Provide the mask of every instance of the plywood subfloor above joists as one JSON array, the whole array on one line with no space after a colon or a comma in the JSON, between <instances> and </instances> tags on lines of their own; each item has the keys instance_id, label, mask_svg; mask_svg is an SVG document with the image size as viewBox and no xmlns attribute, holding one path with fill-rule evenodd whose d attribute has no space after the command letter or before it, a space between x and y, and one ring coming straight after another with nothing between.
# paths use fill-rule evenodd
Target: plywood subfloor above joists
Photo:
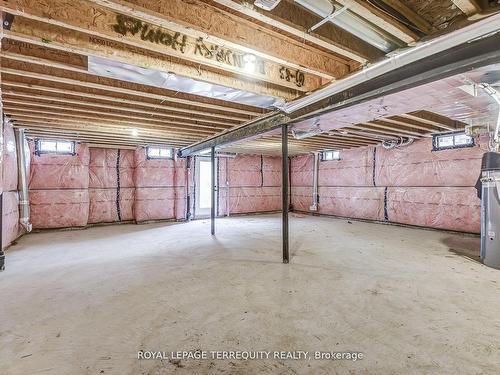
<instances>
[{"instance_id":1,"label":"plywood subfloor above joists","mask_svg":"<svg viewBox=\"0 0 500 375\"><path fill-rule=\"evenodd\" d=\"M327 80L343 77L350 72L349 65L338 61L326 54L319 54L297 47L297 58L302 59L308 55L309 65L299 65L286 61L278 62L255 55L245 51L231 50L222 45L216 45L205 42L202 38L194 39L187 35L147 23L127 15L116 13L111 10L90 4L83 0L74 2L70 8L64 0L53 0L49 3L37 0L3 0L0 8L17 15L6 33L11 39L42 45L46 43L52 48L107 58L122 62L165 72L174 72L182 76L229 87L240 90L290 100L319 87Z\"/></svg>"}]
</instances>

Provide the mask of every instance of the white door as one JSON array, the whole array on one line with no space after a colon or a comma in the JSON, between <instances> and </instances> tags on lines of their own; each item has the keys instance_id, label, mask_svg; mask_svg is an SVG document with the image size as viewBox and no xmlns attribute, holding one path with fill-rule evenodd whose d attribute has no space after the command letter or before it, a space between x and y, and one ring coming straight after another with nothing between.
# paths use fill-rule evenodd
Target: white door
<instances>
[{"instance_id":1,"label":"white door","mask_svg":"<svg viewBox=\"0 0 500 375\"><path fill-rule=\"evenodd\" d=\"M206 217L210 216L211 206L211 188L212 184L211 171L211 161L210 157L197 157L196 160L195 171L196 169L195 178L196 185L195 192L195 218ZM217 168L217 162L215 167Z\"/></svg>"}]
</instances>

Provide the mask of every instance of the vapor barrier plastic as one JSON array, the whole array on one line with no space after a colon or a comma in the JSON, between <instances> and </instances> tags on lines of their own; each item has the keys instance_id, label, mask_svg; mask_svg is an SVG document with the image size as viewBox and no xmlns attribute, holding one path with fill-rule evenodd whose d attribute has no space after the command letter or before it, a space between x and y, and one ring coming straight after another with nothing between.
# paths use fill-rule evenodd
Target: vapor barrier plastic
<instances>
[{"instance_id":1,"label":"vapor barrier plastic","mask_svg":"<svg viewBox=\"0 0 500 375\"><path fill-rule=\"evenodd\" d=\"M78 227L87 225L89 212L89 195L87 189L67 189L63 190L30 190L30 207L32 224L34 229L53 228Z\"/></svg>"},{"instance_id":2,"label":"vapor barrier plastic","mask_svg":"<svg viewBox=\"0 0 500 375\"><path fill-rule=\"evenodd\" d=\"M224 189L220 191L219 200L219 212L223 214L227 213L227 204L229 204L229 214L236 214L266 212L281 210L281 187L253 187L231 188L228 189ZM229 203L227 203L227 198L229 198Z\"/></svg>"},{"instance_id":3,"label":"vapor barrier plastic","mask_svg":"<svg viewBox=\"0 0 500 375\"><path fill-rule=\"evenodd\" d=\"M318 192L319 194L319 213L347 217L360 218L374 220L384 220L384 188L368 187L320 187Z\"/></svg>"},{"instance_id":4,"label":"vapor barrier plastic","mask_svg":"<svg viewBox=\"0 0 500 375\"><path fill-rule=\"evenodd\" d=\"M133 209L135 197L135 188L120 188L119 195L117 189L89 189L89 214L88 223L103 223L110 222L134 220L135 218Z\"/></svg>"},{"instance_id":5,"label":"vapor barrier plastic","mask_svg":"<svg viewBox=\"0 0 500 375\"><path fill-rule=\"evenodd\" d=\"M3 191L17 191L18 179L17 152L16 142L15 137L13 126L10 122L4 122L3 141L3 159L2 163L3 171Z\"/></svg>"},{"instance_id":6,"label":"vapor barrier plastic","mask_svg":"<svg viewBox=\"0 0 500 375\"><path fill-rule=\"evenodd\" d=\"M89 181L89 188L116 188L118 185L118 176L120 183L120 187L126 188L130 188L134 187L134 150L120 150L118 160L118 149L90 148Z\"/></svg>"},{"instance_id":7,"label":"vapor barrier plastic","mask_svg":"<svg viewBox=\"0 0 500 375\"><path fill-rule=\"evenodd\" d=\"M373 186L373 180L374 146L369 146L360 148L348 150L342 150L340 156L340 160L326 161L320 161L319 165L318 182L319 186Z\"/></svg>"},{"instance_id":8,"label":"vapor barrier plastic","mask_svg":"<svg viewBox=\"0 0 500 375\"><path fill-rule=\"evenodd\" d=\"M488 140L482 137L479 144L474 147L436 151L432 151L432 139L419 140L406 147L387 150L380 146L360 148L340 151L340 161L319 162L319 201L317 213L356 218L386 221L427 227L476 233L480 233L480 202L473 187L480 172L481 158ZM306 155L292 158L291 165L291 196L293 208L300 211L308 211L312 203L313 155Z\"/></svg>"},{"instance_id":9,"label":"vapor barrier plastic","mask_svg":"<svg viewBox=\"0 0 500 375\"><path fill-rule=\"evenodd\" d=\"M19 224L19 206L18 193L15 191L3 191L3 206L2 229L2 247L4 248L10 245L13 241L17 239L21 233L21 230Z\"/></svg>"},{"instance_id":10,"label":"vapor barrier plastic","mask_svg":"<svg viewBox=\"0 0 500 375\"><path fill-rule=\"evenodd\" d=\"M29 185L29 190L58 189L85 189L89 187L89 163L90 155L88 145L79 143L76 144L76 155L70 155L46 154L35 155L35 149L34 142L30 140L29 144L31 156L31 163Z\"/></svg>"},{"instance_id":11,"label":"vapor barrier plastic","mask_svg":"<svg viewBox=\"0 0 500 375\"><path fill-rule=\"evenodd\" d=\"M239 155L234 158L219 158L219 202L218 209L219 215L251 213L276 211L281 209L281 157L276 157L253 155Z\"/></svg>"},{"instance_id":12,"label":"vapor barrier plastic","mask_svg":"<svg viewBox=\"0 0 500 375\"><path fill-rule=\"evenodd\" d=\"M144 221L155 220L172 219L176 218L176 203L181 203L181 199L177 199L175 188L136 188L135 205L135 217L138 222Z\"/></svg>"},{"instance_id":13,"label":"vapor barrier plastic","mask_svg":"<svg viewBox=\"0 0 500 375\"><path fill-rule=\"evenodd\" d=\"M145 148L140 148L135 151L135 169L134 180L136 188L136 192L134 208L135 218L138 221L173 219L182 220L186 218L186 197L187 191L186 182L186 159L175 160L171 159L147 159Z\"/></svg>"},{"instance_id":14,"label":"vapor barrier plastic","mask_svg":"<svg viewBox=\"0 0 500 375\"><path fill-rule=\"evenodd\" d=\"M290 167L291 165L291 187L313 187L313 177L314 159L313 155L309 154L310 155L303 155L291 158ZM312 194L312 189L313 188L309 189L310 194Z\"/></svg>"},{"instance_id":15,"label":"vapor barrier plastic","mask_svg":"<svg viewBox=\"0 0 500 375\"><path fill-rule=\"evenodd\" d=\"M387 195L387 205L389 220L393 222L436 228L476 233L480 233L480 201L477 197L475 188L471 187L389 187Z\"/></svg>"},{"instance_id":16,"label":"vapor barrier plastic","mask_svg":"<svg viewBox=\"0 0 500 375\"><path fill-rule=\"evenodd\" d=\"M387 150L382 147L377 147L376 159L375 178L377 186L474 186L480 173L481 159L485 151L479 146L455 149L432 151L432 139L423 139L405 147Z\"/></svg>"}]
</instances>

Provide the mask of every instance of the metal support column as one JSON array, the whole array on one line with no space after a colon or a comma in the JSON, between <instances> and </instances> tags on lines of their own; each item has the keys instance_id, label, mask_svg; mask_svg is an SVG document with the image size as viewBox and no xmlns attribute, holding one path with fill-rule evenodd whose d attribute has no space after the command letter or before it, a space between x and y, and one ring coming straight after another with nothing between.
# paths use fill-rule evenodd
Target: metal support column
<instances>
[{"instance_id":1,"label":"metal support column","mask_svg":"<svg viewBox=\"0 0 500 375\"><path fill-rule=\"evenodd\" d=\"M289 263L289 237L288 218L289 204L288 200L289 186L289 172L288 149L288 128L287 124L283 124L282 127L282 237L283 259L283 263Z\"/></svg>"},{"instance_id":2,"label":"metal support column","mask_svg":"<svg viewBox=\"0 0 500 375\"><path fill-rule=\"evenodd\" d=\"M215 226L216 194L215 196L216 188L216 176L215 153L215 147L211 147L211 202L211 234L215 236Z\"/></svg>"}]
</instances>

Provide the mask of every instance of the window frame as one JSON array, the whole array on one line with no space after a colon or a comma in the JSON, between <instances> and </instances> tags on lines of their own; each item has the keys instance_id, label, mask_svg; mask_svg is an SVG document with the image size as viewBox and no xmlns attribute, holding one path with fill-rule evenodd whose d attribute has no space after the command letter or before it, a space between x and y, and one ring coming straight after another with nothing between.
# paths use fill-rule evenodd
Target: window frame
<instances>
[{"instance_id":1,"label":"window frame","mask_svg":"<svg viewBox=\"0 0 500 375\"><path fill-rule=\"evenodd\" d=\"M146 146L146 156L147 160L173 160L174 158L174 148L172 147L158 146ZM157 149L162 150L160 149L170 150L170 156L150 156L150 149Z\"/></svg>"},{"instance_id":2,"label":"window frame","mask_svg":"<svg viewBox=\"0 0 500 375\"><path fill-rule=\"evenodd\" d=\"M321 151L320 157L321 155L321 161L337 161L341 160L340 150L323 150L325 151ZM338 158L334 158L330 159L325 158L325 153L329 153L327 152L338 153Z\"/></svg>"},{"instance_id":3,"label":"window frame","mask_svg":"<svg viewBox=\"0 0 500 375\"><path fill-rule=\"evenodd\" d=\"M433 147L432 151L438 151L465 148L472 147L476 146L474 138L469 136L471 140L471 142L469 143L456 145L455 142L455 138L460 135L466 135L464 131L457 131L453 132L443 133L433 135L432 142ZM454 137L453 138L453 145L447 146L439 146L439 139L443 137L448 137L450 136Z\"/></svg>"},{"instance_id":4,"label":"window frame","mask_svg":"<svg viewBox=\"0 0 500 375\"><path fill-rule=\"evenodd\" d=\"M76 141L65 140L61 139L40 138L36 138L35 141L35 155L39 156L43 154L58 155L68 155L75 156L76 154ZM45 141L48 142L55 142L56 144L56 151L48 150L42 150L41 147L41 143ZM71 145L71 151L57 151L57 143L70 143Z\"/></svg>"}]
</instances>

